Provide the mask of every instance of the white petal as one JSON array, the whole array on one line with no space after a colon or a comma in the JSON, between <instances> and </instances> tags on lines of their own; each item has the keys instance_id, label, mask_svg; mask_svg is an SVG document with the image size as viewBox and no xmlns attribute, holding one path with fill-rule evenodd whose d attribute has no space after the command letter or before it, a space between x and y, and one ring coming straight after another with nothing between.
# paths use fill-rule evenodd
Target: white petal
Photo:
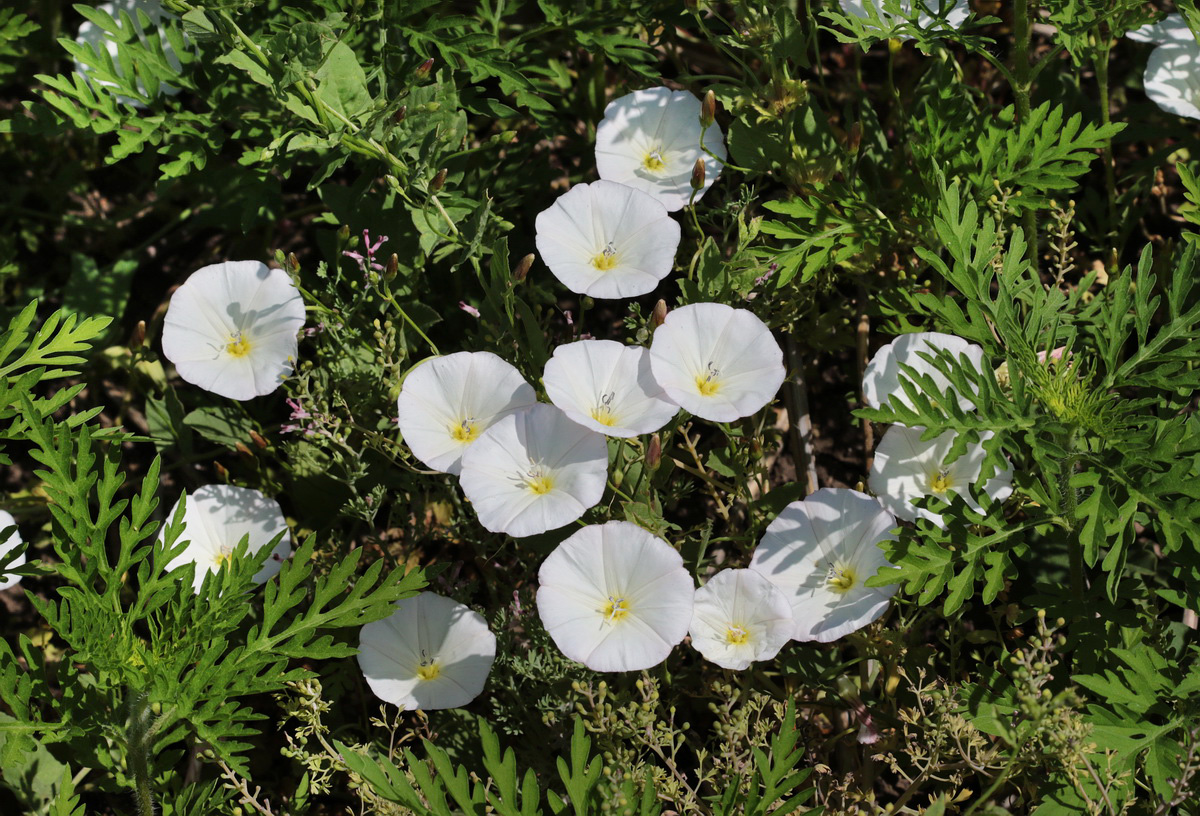
<instances>
[{"instance_id":1,"label":"white petal","mask_svg":"<svg viewBox=\"0 0 1200 816\"><path fill-rule=\"evenodd\" d=\"M893 398L905 405L911 407L900 381L907 380L900 368L901 363L907 364L921 374L928 374L943 393L950 385L950 381L930 363L919 357L918 353L934 354L944 348L956 357L966 354L970 363L978 370L982 370L984 353L981 347L953 335L933 332L921 332L902 335L879 350L866 367L863 378L863 393L865 402L872 408L880 408ZM957 403L965 411L973 410L975 406L968 396L959 394Z\"/></svg>"},{"instance_id":2,"label":"white petal","mask_svg":"<svg viewBox=\"0 0 1200 816\"><path fill-rule=\"evenodd\" d=\"M873 6L882 21L891 24L902 23L912 12L915 3L911 0L901 0L900 7L902 14L898 15L884 11L884 3L879 0L840 0L841 8L845 14L871 20L866 4ZM945 23L952 28L959 28L966 19L970 12L968 0L945 0L949 8ZM917 16L917 25L923 29L929 29L935 24L935 17L922 9ZM925 6L931 10L940 13L942 0L925 0Z\"/></svg>"},{"instance_id":3,"label":"white petal","mask_svg":"<svg viewBox=\"0 0 1200 816\"><path fill-rule=\"evenodd\" d=\"M15 530L9 537L0 542L0 556L4 556L21 546L23 542L19 530ZM0 590L7 589L18 584L22 576L0 573ZM9 527L16 527L16 521L10 513L0 510L0 532ZM27 557L25 553L20 553L8 566L13 567L18 567L27 563Z\"/></svg>"},{"instance_id":4,"label":"white petal","mask_svg":"<svg viewBox=\"0 0 1200 816\"><path fill-rule=\"evenodd\" d=\"M793 635L795 639L803 641L830 642L860 629L882 616L899 585L892 585L888 587L866 588L848 591L843 595L837 596L833 593L816 592L801 600L795 607L796 627Z\"/></svg>"},{"instance_id":5,"label":"white petal","mask_svg":"<svg viewBox=\"0 0 1200 816\"><path fill-rule=\"evenodd\" d=\"M668 400L651 373L649 351L643 347L627 346L609 340L584 340L558 346L546 365L543 380L549 399L574 421L596 432L615 437L631 437L656 431L668 422L678 411L678 406Z\"/></svg>"},{"instance_id":6,"label":"white petal","mask_svg":"<svg viewBox=\"0 0 1200 816\"><path fill-rule=\"evenodd\" d=\"M858 629L879 617L896 587L868 588L864 583L888 563L879 544L893 536L894 519L879 503L858 491L824 487L803 501L790 503L770 525L753 554L750 567L763 575L784 593L791 606L795 627L792 638L826 642ZM838 592L831 579L836 575L849 576L851 583Z\"/></svg>"},{"instance_id":7,"label":"white petal","mask_svg":"<svg viewBox=\"0 0 1200 816\"><path fill-rule=\"evenodd\" d=\"M164 322L162 341L164 355L174 363L180 376L186 381L230 399L244 400L273 392L292 369L298 346L297 335L305 320L304 300L285 272L252 260L211 265L194 272L173 294Z\"/></svg>"},{"instance_id":8,"label":"white petal","mask_svg":"<svg viewBox=\"0 0 1200 816\"><path fill-rule=\"evenodd\" d=\"M692 645L708 660L728 669L745 670L752 662L772 659L791 638L794 627L792 609L786 596L760 573L746 569L720 571L696 592L693 616L689 629Z\"/></svg>"},{"instance_id":9,"label":"white petal","mask_svg":"<svg viewBox=\"0 0 1200 816\"><path fill-rule=\"evenodd\" d=\"M190 542L183 552L167 565L166 571L171 572L187 563L196 563L192 589L198 594L206 574L219 570L221 557L229 555L245 536L249 536L247 555L257 554L281 532L285 535L274 548L263 567L252 579L257 583L264 583L280 571L283 561L291 552L288 528L279 504L259 491L230 485L205 485L187 497L183 520L186 527L178 540ZM165 526L158 535L161 542L166 533ZM177 503L167 518L173 518L177 508Z\"/></svg>"},{"instance_id":10,"label":"white petal","mask_svg":"<svg viewBox=\"0 0 1200 816\"><path fill-rule=\"evenodd\" d=\"M549 405L538 404L503 417L485 431L463 455L460 484L485 529L518 537L534 535L575 521L602 498L607 480L607 445L604 437L572 421L559 409Z\"/></svg>"},{"instance_id":11,"label":"white petal","mask_svg":"<svg viewBox=\"0 0 1200 816\"><path fill-rule=\"evenodd\" d=\"M583 528L565 539L547 558L539 571L538 609L542 622L564 655L596 671L631 671L649 668L663 661L686 634L693 610L693 584L679 554L663 540L628 522L615 521ZM614 617L607 611L615 598L627 612Z\"/></svg>"},{"instance_id":12,"label":"white petal","mask_svg":"<svg viewBox=\"0 0 1200 816\"><path fill-rule=\"evenodd\" d=\"M467 704L482 692L495 656L496 641L482 616L449 598L429 592L423 592L415 597L397 601L395 611L386 618L366 624L360 632L359 666L372 691L383 700L410 710L419 709L428 710L460 707ZM423 661L437 668L437 676L425 679L417 675Z\"/></svg>"},{"instance_id":13,"label":"white petal","mask_svg":"<svg viewBox=\"0 0 1200 816\"><path fill-rule=\"evenodd\" d=\"M755 413L774 398L785 377L782 351L765 324L751 312L716 303L696 303L672 310L655 332L650 349L652 372L670 399L696 416L719 422L728 422Z\"/></svg>"},{"instance_id":14,"label":"white petal","mask_svg":"<svg viewBox=\"0 0 1200 816\"><path fill-rule=\"evenodd\" d=\"M694 195L697 202L716 180L722 169L721 162L701 150L700 100L688 91L673 91L662 86L634 92L614 100L606 107L604 119L598 124L596 134L596 166L600 178L628 185L655 197L671 212L687 205L692 195L690 183L693 167L697 159L703 159L706 172L704 187ZM723 135L715 123L704 132L704 146L722 161L726 158ZM663 166L655 171L647 167L647 156L656 152Z\"/></svg>"},{"instance_id":15,"label":"white petal","mask_svg":"<svg viewBox=\"0 0 1200 816\"><path fill-rule=\"evenodd\" d=\"M923 517L944 528L943 516L927 509L914 507L911 502L920 497L936 495L931 484L932 476L944 469L949 477L949 484L942 498L949 500L949 494L958 494L978 512L982 509L971 496L969 486L978 481L985 453L980 442L968 445L965 453L951 464L943 463L956 438L955 432L947 431L928 441L920 441L924 429L892 425L884 434L876 450L868 483L880 502L898 517L912 521ZM1007 498L1011 491L1012 471L1009 467L994 475L984 487L985 492L997 499ZM993 435L985 431L980 438L985 441Z\"/></svg>"},{"instance_id":16,"label":"white petal","mask_svg":"<svg viewBox=\"0 0 1200 816\"><path fill-rule=\"evenodd\" d=\"M1200 49L1200 45L1194 39L1190 42L1174 42L1155 48L1149 56L1144 76L1144 88L1148 97L1164 110L1176 115L1200 120Z\"/></svg>"},{"instance_id":17,"label":"white petal","mask_svg":"<svg viewBox=\"0 0 1200 816\"><path fill-rule=\"evenodd\" d=\"M536 393L513 366L491 352L459 352L422 362L407 374L397 404L400 431L415 456L432 469L457 475L460 471L462 454L489 428L502 417L536 403ZM463 434L464 421L473 433Z\"/></svg>"},{"instance_id":18,"label":"white petal","mask_svg":"<svg viewBox=\"0 0 1200 816\"><path fill-rule=\"evenodd\" d=\"M652 196L623 184L601 180L593 183L576 185L537 216L535 227L538 252L557 279L574 292L600 298L624 298L650 293L672 270L681 232L679 224L670 217L665 207ZM612 263L610 268L602 268L603 263Z\"/></svg>"}]
</instances>

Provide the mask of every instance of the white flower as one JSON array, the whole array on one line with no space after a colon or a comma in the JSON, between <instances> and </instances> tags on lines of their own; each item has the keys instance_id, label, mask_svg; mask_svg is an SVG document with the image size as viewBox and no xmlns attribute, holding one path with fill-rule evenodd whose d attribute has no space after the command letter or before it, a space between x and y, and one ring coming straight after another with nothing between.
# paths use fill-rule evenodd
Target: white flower
<instances>
[{"instance_id":1,"label":"white flower","mask_svg":"<svg viewBox=\"0 0 1200 816\"><path fill-rule=\"evenodd\" d=\"M1135 41L1159 44L1184 44L1197 42L1194 35L1181 14L1174 13L1167 15L1157 23L1148 24L1126 33L1127 37Z\"/></svg>"},{"instance_id":2,"label":"white flower","mask_svg":"<svg viewBox=\"0 0 1200 816\"><path fill-rule=\"evenodd\" d=\"M5 556L22 545L23 541L18 530L14 530L10 536L0 542L0 561ZM0 572L0 591L17 585L20 581L22 576L16 575L10 575ZM13 516L6 511L0 510L0 532L7 528L16 526L16 522ZM10 569L27 564L26 554L22 552L9 565Z\"/></svg>"},{"instance_id":3,"label":"white flower","mask_svg":"<svg viewBox=\"0 0 1200 816\"><path fill-rule=\"evenodd\" d=\"M693 617L690 626L691 644L708 660L728 670L745 670L752 662L772 659L791 638L795 627L791 606L787 597L759 572L747 569L732 569L720 571L695 593Z\"/></svg>"},{"instance_id":4,"label":"white flower","mask_svg":"<svg viewBox=\"0 0 1200 816\"><path fill-rule=\"evenodd\" d=\"M755 413L773 399L785 377L782 351L766 325L751 312L717 303L697 303L671 310L655 332L650 349L652 372L669 398L694 415L717 422L728 422Z\"/></svg>"},{"instance_id":5,"label":"white flower","mask_svg":"<svg viewBox=\"0 0 1200 816\"><path fill-rule=\"evenodd\" d=\"M828 643L863 627L882 615L898 586L868 587L864 583L883 567L890 566L879 544L894 537L891 532L896 520L877 501L852 489L822 488L803 501L790 503L770 525L752 556L750 568L757 571L785 593L791 605L795 624L793 639Z\"/></svg>"},{"instance_id":6,"label":"white flower","mask_svg":"<svg viewBox=\"0 0 1200 816\"><path fill-rule=\"evenodd\" d=\"M900 14L885 11L886 0L840 0L841 8L846 15L858 17L873 23L868 7L872 5L883 23L889 26L901 25L912 14L914 7L921 9L918 0L900 0L898 5ZM970 13L968 0L945 0L948 11L945 24L952 28L959 28ZM929 29L935 22L935 18L928 12L919 10L917 24L921 29ZM924 7L935 13L940 13L942 0L924 0Z\"/></svg>"},{"instance_id":7,"label":"white flower","mask_svg":"<svg viewBox=\"0 0 1200 816\"><path fill-rule=\"evenodd\" d=\"M144 45L151 46L151 35L143 28L138 12L144 13L154 27L158 27L165 20L174 19L174 15L164 10L159 0L116 0L97 4L96 10L105 12L114 18L118 26L122 25L122 12L128 13L138 40ZM80 24L75 42L89 48L102 60L105 53L112 61L112 71L118 76L125 76L118 58L119 50L114 37L89 19ZM181 63L170 41L155 34L154 38L160 43L167 63L177 72L181 69ZM115 83L105 80L99 80L92 76L95 70L77 58L74 62L75 69L81 76L102 87L114 87ZM174 96L179 93L179 89L160 82L157 93ZM118 101L140 108L146 107L142 101L118 94ZM146 95L146 89L140 77L137 80L137 89Z\"/></svg>"},{"instance_id":8,"label":"white flower","mask_svg":"<svg viewBox=\"0 0 1200 816\"><path fill-rule=\"evenodd\" d=\"M272 551L262 568L253 577L254 582L262 584L279 573L283 560L291 554L288 528L279 504L259 491L228 485L205 485L187 496L183 520L186 526L177 541L189 541L184 551L167 565L166 571L173 571L188 563L195 563L193 590L198 594L206 574L217 572L228 560L243 537L248 536L247 556L256 554L271 543L280 532L284 534ZM178 502L167 519L173 519L178 507ZM158 538L164 539L165 525Z\"/></svg>"},{"instance_id":9,"label":"white flower","mask_svg":"<svg viewBox=\"0 0 1200 816\"><path fill-rule=\"evenodd\" d=\"M697 202L719 176L726 153L720 128L713 123L703 134L705 146L717 159L701 150L700 100L689 91L673 91L663 86L634 92L610 102L596 131L596 166L600 178L634 187L657 198L668 210L675 211L687 205L692 197L691 179L695 161L702 158L705 168L705 185L694 195Z\"/></svg>"},{"instance_id":10,"label":"white flower","mask_svg":"<svg viewBox=\"0 0 1200 816\"><path fill-rule=\"evenodd\" d=\"M426 360L411 370L406 377L397 403L399 427L405 441L416 456L432 469L457 475L461 469L461 457L480 435L502 417L536 403L536 393L513 366L491 352L464 352Z\"/></svg>"},{"instance_id":11,"label":"white flower","mask_svg":"<svg viewBox=\"0 0 1200 816\"><path fill-rule=\"evenodd\" d=\"M502 532L514 537L530 536L563 526L579 518L602 498L607 480L607 444L604 436L575 423L555 406L539 404L504 416L482 434L463 455L460 482L465 496L472 504L482 525L491 532Z\"/></svg>"},{"instance_id":12,"label":"white flower","mask_svg":"<svg viewBox=\"0 0 1200 816\"><path fill-rule=\"evenodd\" d=\"M373 693L385 701L409 710L443 709L464 706L481 693L495 658L496 640L482 616L449 598L430 592L423 592L414 597L398 600L394 611L387 617L364 625L360 633L359 666Z\"/></svg>"},{"instance_id":13,"label":"white flower","mask_svg":"<svg viewBox=\"0 0 1200 816\"><path fill-rule=\"evenodd\" d=\"M880 349L866 366L863 378L863 393L865 402L872 408L881 408L893 397L907 407L912 407L901 384L902 380L912 382L901 370L900 363L908 364L919 374L927 374L932 378L939 391L944 392L952 384L933 364L921 358L918 353L924 353L936 358L938 350L945 349L958 359L964 353L975 370L982 370L984 353L981 347L953 335L934 332L921 332L902 335ZM974 410L974 403L966 396L958 394L958 405L965 411Z\"/></svg>"},{"instance_id":14,"label":"white flower","mask_svg":"<svg viewBox=\"0 0 1200 816\"><path fill-rule=\"evenodd\" d=\"M1163 110L1176 115L1200 120L1200 45L1193 39L1157 46L1149 56L1144 76L1145 94Z\"/></svg>"},{"instance_id":15,"label":"white flower","mask_svg":"<svg viewBox=\"0 0 1200 816\"><path fill-rule=\"evenodd\" d=\"M214 264L195 271L173 294L165 318L162 339L163 351L185 381L230 399L246 400L273 392L291 371L298 347L297 334L306 320L302 296L283 270L269 268L256 260Z\"/></svg>"},{"instance_id":16,"label":"white flower","mask_svg":"<svg viewBox=\"0 0 1200 816\"><path fill-rule=\"evenodd\" d=\"M654 432L667 423L678 411L678 406L668 400L651 372L649 350L638 346L627 346L609 340L584 340L558 346L546 365L543 380L549 399L573 420L590 429L613 437L631 437Z\"/></svg>"},{"instance_id":17,"label":"white flower","mask_svg":"<svg viewBox=\"0 0 1200 816\"><path fill-rule=\"evenodd\" d=\"M632 523L611 520L607 524L586 526L568 537L549 555L539 570L538 612L545 627L563 654L597 672L639 671L661 663L687 633L693 611L694 585L679 553L666 542Z\"/></svg>"},{"instance_id":18,"label":"white flower","mask_svg":"<svg viewBox=\"0 0 1200 816\"><path fill-rule=\"evenodd\" d=\"M868 483L880 502L898 517L912 521L921 516L940 526L944 526L942 516L929 510L913 506L911 502L919 497L932 496L948 501L951 494L959 494L972 509L982 513L982 507L972 496L968 488L979 480L985 453L982 443L993 436L993 432L983 432L979 443L968 444L964 454L951 463L944 462L957 435L954 431L947 431L929 441L920 441L924 429L893 425L884 434L875 452ZM1010 466L1003 471L995 473L982 488L993 501L1006 499L1011 493L1012 470Z\"/></svg>"},{"instance_id":19,"label":"white flower","mask_svg":"<svg viewBox=\"0 0 1200 816\"><path fill-rule=\"evenodd\" d=\"M679 224L670 217L665 207L652 196L633 187L611 181L600 180L592 184L577 184L536 217L536 247L543 260L561 283L574 292L598 298L627 298L651 292L672 270L681 232Z\"/></svg>"}]
</instances>

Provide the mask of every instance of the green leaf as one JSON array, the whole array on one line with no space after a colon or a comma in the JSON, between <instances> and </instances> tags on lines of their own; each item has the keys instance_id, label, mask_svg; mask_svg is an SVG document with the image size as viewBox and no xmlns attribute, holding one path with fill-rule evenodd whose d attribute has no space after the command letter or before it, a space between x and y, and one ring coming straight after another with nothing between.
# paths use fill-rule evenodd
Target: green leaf
<instances>
[{"instance_id":1,"label":"green leaf","mask_svg":"<svg viewBox=\"0 0 1200 816\"><path fill-rule=\"evenodd\" d=\"M368 90L366 76L353 50L343 42L335 42L325 56L324 62L315 74L321 100L335 111L347 118L353 118L371 106L373 100Z\"/></svg>"}]
</instances>

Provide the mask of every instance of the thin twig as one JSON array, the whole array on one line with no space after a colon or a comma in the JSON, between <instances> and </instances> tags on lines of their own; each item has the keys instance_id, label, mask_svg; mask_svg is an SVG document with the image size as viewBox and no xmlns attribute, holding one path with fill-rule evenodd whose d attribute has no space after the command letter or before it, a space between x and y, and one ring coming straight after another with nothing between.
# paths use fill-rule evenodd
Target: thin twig
<instances>
[{"instance_id":1,"label":"thin twig","mask_svg":"<svg viewBox=\"0 0 1200 816\"><path fill-rule=\"evenodd\" d=\"M252 793L250 792L246 780L241 777L232 769L222 761L218 759L218 763L222 771L222 776L228 780L233 790L238 794L242 804L250 806L263 816L275 816L270 807L269 802L265 805L258 802L257 798L262 788L257 785Z\"/></svg>"},{"instance_id":2,"label":"thin twig","mask_svg":"<svg viewBox=\"0 0 1200 816\"><path fill-rule=\"evenodd\" d=\"M859 404L865 407L866 403L862 390L862 385L868 360L869 349L870 318L866 308L866 294L863 287L859 285L857 298L859 309L858 321L856 329L856 357L859 386ZM872 466L874 443L873 425L870 420L863 418L862 423L865 472L869 472Z\"/></svg>"},{"instance_id":3,"label":"thin twig","mask_svg":"<svg viewBox=\"0 0 1200 816\"><path fill-rule=\"evenodd\" d=\"M785 384L785 400L788 410L792 452L796 462L798 479L805 484L805 495L810 495L819 488L813 449L813 435L803 363L793 336L790 332L786 335L785 344L789 377Z\"/></svg>"}]
</instances>

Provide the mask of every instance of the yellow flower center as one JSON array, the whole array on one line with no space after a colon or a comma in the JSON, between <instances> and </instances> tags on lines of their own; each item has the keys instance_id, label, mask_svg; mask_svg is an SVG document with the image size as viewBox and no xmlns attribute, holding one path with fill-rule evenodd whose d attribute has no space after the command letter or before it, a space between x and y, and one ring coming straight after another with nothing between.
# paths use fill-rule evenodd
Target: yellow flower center
<instances>
[{"instance_id":1,"label":"yellow flower center","mask_svg":"<svg viewBox=\"0 0 1200 816\"><path fill-rule=\"evenodd\" d=\"M749 631L744 627L739 624L731 625L727 630L726 637L727 643L734 645L741 645L747 643L750 637Z\"/></svg>"},{"instance_id":2,"label":"yellow flower center","mask_svg":"<svg viewBox=\"0 0 1200 816\"><path fill-rule=\"evenodd\" d=\"M231 556L229 552L224 550L216 554L214 561L215 565L218 569L230 562Z\"/></svg>"},{"instance_id":3,"label":"yellow flower center","mask_svg":"<svg viewBox=\"0 0 1200 816\"><path fill-rule=\"evenodd\" d=\"M422 660L417 670L417 676L420 680L425 681L432 680L440 676L441 671L439 663L431 659Z\"/></svg>"},{"instance_id":4,"label":"yellow flower center","mask_svg":"<svg viewBox=\"0 0 1200 816\"><path fill-rule=\"evenodd\" d=\"M643 160L643 167L652 172L659 172L665 169L665 164L659 150L655 149L647 153Z\"/></svg>"},{"instance_id":5,"label":"yellow flower center","mask_svg":"<svg viewBox=\"0 0 1200 816\"><path fill-rule=\"evenodd\" d=\"M536 495L544 495L550 492L554 488L555 482L553 475L549 474L539 465L535 465L524 475L523 480L525 487Z\"/></svg>"},{"instance_id":6,"label":"yellow flower center","mask_svg":"<svg viewBox=\"0 0 1200 816\"><path fill-rule=\"evenodd\" d=\"M246 356L251 351L251 344L241 331L232 334L229 342L226 347L227 353L234 357L239 358Z\"/></svg>"},{"instance_id":7,"label":"yellow flower center","mask_svg":"<svg viewBox=\"0 0 1200 816\"><path fill-rule=\"evenodd\" d=\"M611 409L606 406L600 406L593 409L590 416L597 422L603 425L611 427L616 425L616 419Z\"/></svg>"},{"instance_id":8,"label":"yellow flower center","mask_svg":"<svg viewBox=\"0 0 1200 816\"><path fill-rule=\"evenodd\" d=\"M948 471L943 468L931 474L929 478L929 485L930 489L934 494L943 495L953 487L953 481Z\"/></svg>"},{"instance_id":9,"label":"yellow flower center","mask_svg":"<svg viewBox=\"0 0 1200 816\"><path fill-rule=\"evenodd\" d=\"M615 394L611 392L602 397L592 410L590 416L597 422L603 425L611 427L617 425L617 418L611 407Z\"/></svg>"},{"instance_id":10,"label":"yellow flower center","mask_svg":"<svg viewBox=\"0 0 1200 816\"><path fill-rule=\"evenodd\" d=\"M710 360L708 363L705 372L695 375L695 382L698 392L703 396L712 396L720 390L719 371Z\"/></svg>"},{"instance_id":11,"label":"yellow flower center","mask_svg":"<svg viewBox=\"0 0 1200 816\"><path fill-rule=\"evenodd\" d=\"M856 581L856 576L855 572L851 567L845 566L834 566L829 571L827 578L827 582L830 589L838 593L844 593L853 587Z\"/></svg>"},{"instance_id":12,"label":"yellow flower center","mask_svg":"<svg viewBox=\"0 0 1200 816\"><path fill-rule=\"evenodd\" d=\"M598 270L603 271L607 271L612 269L617 265L618 261L615 249L610 241L603 250L591 259L591 265Z\"/></svg>"},{"instance_id":13,"label":"yellow flower center","mask_svg":"<svg viewBox=\"0 0 1200 816\"><path fill-rule=\"evenodd\" d=\"M455 441L466 444L474 441L478 436L480 431L477 423L469 418L465 418L460 423L450 426L449 432L451 436Z\"/></svg>"},{"instance_id":14,"label":"yellow flower center","mask_svg":"<svg viewBox=\"0 0 1200 816\"><path fill-rule=\"evenodd\" d=\"M611 623L618 622L628 615L629 609L627 601L623 598L614 597L610 595L607 603L602 611L605 621Z\"/></svg>"}]
</instances>

